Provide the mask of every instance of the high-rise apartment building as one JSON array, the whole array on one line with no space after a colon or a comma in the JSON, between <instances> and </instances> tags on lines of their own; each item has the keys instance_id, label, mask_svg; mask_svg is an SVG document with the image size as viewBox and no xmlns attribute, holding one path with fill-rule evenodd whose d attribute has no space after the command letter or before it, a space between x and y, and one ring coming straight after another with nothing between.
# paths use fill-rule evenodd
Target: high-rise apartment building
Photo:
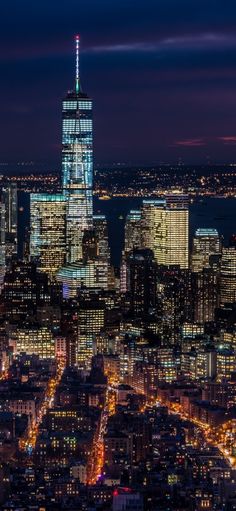
<instances>
[{"instance_id":1,"label":"high-rise apartment building","mask_svg":"<svg viewBox=\"0 0 236 511\"><path fill-rule=\"evenodd\" d=\"M198 228L195 233L193 240L193 243L191 259L191 267L192 271L196 272L200 271L204 268L210 268L210 256L215 255L220 255L221 249L221 245L220 238L219 234L217 230L212 228L207 229L205 228Z\"/></svg>"},{"instance_id":2,"label":"high-rise apartment building","mask_svg":"<svg viewBox=\"0 0 236 511\"><path fill-rule=\"evenodd\" d=\"M76 67L75 86L74 90L69 91L63 102L62 123L62 179L63 193L66 199L66 234L67 262L72 263L82 259L82 241L84 230L91 228L93 223L93 206L92 191L93 169L93 132L92 109L92 100L82 91L79 72L79 35L75 37L76 48Z\"/></svg>"},{"instance_id":3,"label":"high-rise apartment building","mask_svg":"<svg viewBox=\"0 0 236 511\"><path fill-rule=\"evenodd\" d=\"M153 251L157 264L163 264L167 266L174 265L178 265L183 269L187 269L189 265L189 211L186 196L178 195L170 196L162 199L144 200L142 207L142 246L149 248Z\"/></svg>"},{"instance_id":4,"label":"high-rise apartment building","mask_svg":"<svg viewBox=\"0 0 236 511\"><path fill-rule=\"evenodd\" d=\"M48 273L51 277L62 267L65 262L66 250L65 240L66 220L66 207L65 196L58 194L53 195L47 194L30 194L30 215L31 225L30 252L31 260L36 262L39 270Z\"/></svg>"}]
</instances>

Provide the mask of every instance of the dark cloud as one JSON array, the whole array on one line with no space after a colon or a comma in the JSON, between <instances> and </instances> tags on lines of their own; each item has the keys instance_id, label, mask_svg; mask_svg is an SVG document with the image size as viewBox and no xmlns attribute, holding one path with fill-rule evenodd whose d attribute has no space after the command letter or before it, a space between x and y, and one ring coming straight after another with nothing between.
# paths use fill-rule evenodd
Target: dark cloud
<instances>
[{"instance_id":1,"label":"dark cloud","mask_svg":"<svg viewBox=\"0 0 236 511\"><path fill-rule=\"evenodd\" d=\"M31 159L49 160L60 165L60 132L61 98L68 88L73 86L74 59L73 54L73 34L80 31L82 43L81 64L83 87L93 96L95 104L95 152L97 161L115 161L150 162L163 160L174 161L181 155L186 161L204 161L210 152L212 161L236 160L234 133L235 129L236 97L236 39L235 30L236 0L155 0L45 0L36 3L29 0L12 0L1 5L0 30L0 158Z\"/></svg>"}]
</instances>

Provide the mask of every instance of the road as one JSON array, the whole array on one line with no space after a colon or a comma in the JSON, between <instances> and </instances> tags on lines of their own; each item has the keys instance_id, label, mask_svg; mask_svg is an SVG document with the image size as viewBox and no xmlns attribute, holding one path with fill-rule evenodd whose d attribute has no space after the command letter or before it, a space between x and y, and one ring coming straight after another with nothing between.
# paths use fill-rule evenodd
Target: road
<instances>
[{"instance_id":1,"label":"road","mask_svg":"<svg viewBox=\"0 0 236 511\"><path fill-rule=\"evenodd\" d=\"M236 468L236 457L231 453L236 447L236 425L235 421L231 420L216 428L213 428L206 424L205 424L198 420L191 417L183 411L181 405L177 403L173 403L157 401L157 404L167 406L170 413L179 415L181 419L186 420L190 422L199 428L203 434L204 440L210 445L217 448L224 458L229 464L231 468Z\"/></svg>"},{"instance_id":2,"label":"road","mask_svg":"<svg viewBox=\"0 0 236 511\"><path fill-rule=\"evenodd\" d=\"M111 387L108 387L106 392L105 401L104 407L102 412L98 428L94 438L92 450L87 466L87 484L92 485L96 484L97 480L101 477L104 464L104 436L106 432L108 417L115 413L116 399L116 395L114 391Z\"/></svg>"},{"instance_id":3,"label":"road","mask_svg":"<svg viewBox=\"0 0 236 511\"><path fill-rule=\"evenodd\" d=\"M39 427L45 414L46 414L48 409L52 408L54 401L56 390L61 380L65 367L65 361L61 360L57 365L56 375L51 377L48 383L47 389L43 400L41 404L40 409L37 415L37 419L35 424L30 428L27 434L26 438L20 439L19 444L19 448L21 451L25 451L31 454L34 449L36 444Z\"/></svg>"}]
</instances>

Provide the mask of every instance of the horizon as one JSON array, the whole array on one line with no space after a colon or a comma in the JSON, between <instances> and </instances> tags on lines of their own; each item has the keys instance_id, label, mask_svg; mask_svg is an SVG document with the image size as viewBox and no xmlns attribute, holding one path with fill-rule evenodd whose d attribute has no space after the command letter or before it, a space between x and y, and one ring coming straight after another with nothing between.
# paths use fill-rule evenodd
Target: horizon
<instances>
[{"instance_id":1,"label":"horizon","mask_svg":"<svg viewBox=\"0 0 236 511\"><path fill-rule=\"evenodd\" d=\"M235 52L236 44L232 22L236 14L236 5L230 2L226 10L220 2L215 2L213 12L210 1L187 2L182 0L176 4L175 0L148 0L145 7L141 1L136 2L134 11L130 2L123 4L116 0L110 5L104 0L97 5L96 0L88 0L86 7L70 0L71 9L61 0L57 4L56 16L52 6L44 1L32 11L29 0L25 0L20 10L14 1L18 22L13 32L9 10L3 6L0 59L2 71L2 80L0 86L0 106L2 125L0 132L0 159L5 160L13 153L17 160L41 160L59 166L61 158L61 101L67 90L73 86L74 68L74 53L73 38L76 33L81 33L81 75L82 87L94 100L95 148L95 161L100 165L124 162L130 164L157 165L164 161L172 164L182 158L188 164L203 164L209 161L222 163L236 161L235 101L236 79Z\"/></svg>"}]
</instances>

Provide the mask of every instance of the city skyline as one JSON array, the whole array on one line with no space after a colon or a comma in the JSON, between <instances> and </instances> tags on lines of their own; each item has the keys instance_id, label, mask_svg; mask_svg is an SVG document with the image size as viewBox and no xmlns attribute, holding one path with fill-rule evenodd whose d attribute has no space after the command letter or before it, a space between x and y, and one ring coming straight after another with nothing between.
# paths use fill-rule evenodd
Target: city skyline
<instances>
[{"instance_id":1,"label":"city skyline","mask_svg":"<svg viewBox=\"0 0 236 511\"><path fill-rule=\"evenodd\" d=\"M236 163L210 164L210 147L215 159L234 156L234 98L228 95L229 78L227 64L236 49L234 34L228 31L235 8L230 1L227 10L216 0L213 19L209 1L157 0L119 2L87 0L84 4L78 0L59 0L55 9L44 1L30 10L29 0L24 0L11 19L18 22L15 39L33 15L34 20L16 46L11 43L3 57L9 69L15 70L16 58L22 67L14 82L16 91L10 104L0 89L0 306L0 510L5 511L78 511L234 511L236 503ZM15 164L18 172L1 160L10 143L12 158L24 153L26 141L27 157ZM50 154L59 160L49 167L31 162L39 147L43 158ZM157 152L178 160L175 164L150 165ZM209 165L184 165L186 158L197 160L204 155ZM99 158L105 154L107 159L119 156L119 162L98 166ZM124 165L124 158L137 158L137 165ZM1 97L8 115L6 120L1 105ZM72 30L69 53L66 41ZM46 30L51 15L51 33Z\"/></svg>"},{"instance_id":2,"label":"city skyline","mask_svg":"<svg viewBox=\"0 0 236 511\"><path fill-rule=\"evenodd\" d=\"M160 1L135 2L135 10L132 2L112 2L111 6L104 0L98 4L92 0L83 5L71 0L69 6L62 1L57 2L56 14L52 5L43 2L32 12L26 0L19 11L15 1L16 14L19 18L14 31L10 30L11 19L8 10L3 7L2 17L4 27L1 33L2 49L0 56L3 77L0 88L2 125L0 148L1 160L23 160L50 161L56 168L60 168L60 101L69 83L73 66L70 49L73 33L81 32L83 47L81 58L83 68L82 83L95 102L95 157L97 163L120 162L150 164L162 161L176 161L180 158L189 163L235 161L234 92L236 85L235 60L236 43L232 22L236 14L235 3L229 2L226 10L220 2L214 2L214 11L210 1L190 2ZM126 113L127 122L124 127L122 120L122 110ZM10 136L13 122L17 133L16 137ZM136 122L137 112L141 123ZM145 128L148 124L149 130L148 136ZM40 30L43 25L44 37Z\"/></svg>"}]
</instances>

